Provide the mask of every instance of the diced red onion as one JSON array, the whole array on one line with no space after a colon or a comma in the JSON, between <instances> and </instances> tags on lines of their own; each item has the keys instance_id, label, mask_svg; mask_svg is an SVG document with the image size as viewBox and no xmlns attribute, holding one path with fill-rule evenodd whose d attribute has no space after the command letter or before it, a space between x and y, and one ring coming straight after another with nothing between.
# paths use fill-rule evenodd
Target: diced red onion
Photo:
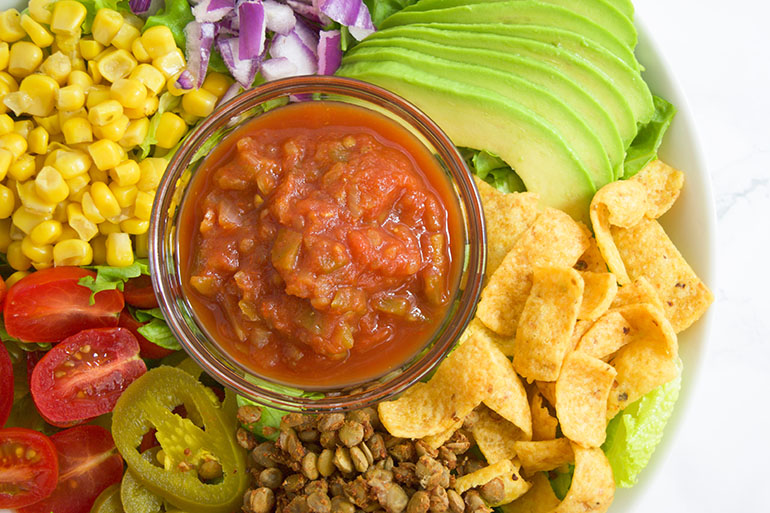
<instances>
[{"instance_id":1,"label":"diced red onion","mask_svg":"<svg viewBox=\"0 0 770 513\"><path fill-rule=\"evenodd\" d=\"M198 22L216 22L221 20L228 14L234 10L235 6L235 0L203 0L193 7L192 10L193 15Z\"/></svg>"},{"instance_id":2,"label":"diced red onion","mask_svg":"<svg viewBox=\"0 0 770 513\"><path fill-rule=\"evenodd\" d=\"M217 38L217 47L228 69L233 77L245 88L251 87L261 62L262 56L252 59L239 59L239 51L240 43L238 37L230 38Z\"/></svg>"},{"instance_id":3,"label":"diced red onion","mask_svg":"<svg viewBox=\"0 0 770 513\"><path fill-rule=\"evenodd\" d=\"M193 75L190 71L186 69L180 74L175 83L176 87L180 89L187 90L192 90L195 86L195 80Z\"/></svg>"},{"instance_id":4,"label":"diced red onion","mask_svg":"<svg viewBox=\"0 0 770 513\"><path fill-rule=\"evenodd\" d=\"M211 54L211 50L216 32L215 24L210 22L200 23L196 21L189 22L184 30L187 43L186 49L187 71L192 75L195 87L201 87L205 78Z\"/></svg>"},{"instance_id":5,"label":"diced red onion","mask_svg":"<svg viewBox=\"0 0 770 513\"><path fill-rule=\"evenodd\" d=\"M130 0L129 3L132 12L136 14L140 14L144 13L149 9L150 5L150 0Z\"/></svg>"},{"instance_id":6,"label":"diced red onion","mask_svg":"<svg viewBox=\"0 0 770 513\"><path fill-rule=\"evenodd\" d=\"M276 58L283 58L287 59L295 66L296 70L292 76L317 74L318 68L317 58L315 52L317 48L317 44L312 48L307 46L298 34L296 30L294 30L287 35L276 35L274 38L270 48L271 57Z\"/></svg>"},{"instance_id":7,"label":"diced red onion","mask_svg":"<svg viewBox=\"0 0 770 513\"><path fill-rule=\"evenodd\" d=\"M242 0L238 6L238 13L239 25L247 27L247 30L240 31L238 57L243 60L258 58L265 50L266 25L265 18L265 11L262 0Z\"/></svg>"},{"instance_id":8,"label":"diced red onion","mask_svg":"<svg viewBox=\"0 0 770 513\"><path fill-rule=\"evenodd\" d=\"M294 12L300 15L311 21L320 23L325 26L330 20L321 14L317 5L317 1L305 0L286 0L286 4L294 10Z\"/></svg>"},{"instance_id":9,"label":"diced red onion","mask_svg":"<svg viewBox=\"0 0 770 513\"><path fill-rule=\"evenodd\" d=\"M217 107L225 103L239 94L243 88L240 83L234 82L228 89L219 101Z\"/></svg>"},{"instance_id":10,"label":"diced red onion","mask_svg":"<svg viewBox=\"0 0 770 513\"><path fill-rule=\"evenodd\" d=\"M310 49L315 54L317 48L319 37L319 30L316 28L311 28L308 23L300 19L298 19L293 31L301 40L304 45Z\"/></svg>"},{"instance_id":11,"label":"diced red onion","mask_svg":"<svg viewBox=\"0 0 770 513\"><path fill-rule=\"evenodd\" d=\"M293 10L288 5L276 2L275 0L263 0L267 29L278 34L287 34L296 26L296 18Z\"/></svg>"},{"instance_id":12,"label":"diced red onion","mask_svg":"<svg viewBox=\"0 0 770 513\"><path fill-rule=\"evenodd\" d=\"M337 22L349 28L351 35L359 41L375 31L368 8L362 0L318 0L318 5L320 12Z\"/></svg>"},{"instance_id":13,"label":"diced red onion","mask_svg":"<svg viewBox=\"0 0 770 513\"><path fill-rule=\"evenodd\" d=\"M341 40L341 35L339 31L336 30L332 31L321 31L318 46L318 74L323 75L333 75L339 67L342 59Z\"/></svg>"},{"instance_id":14,"label":"diced red onion","mask_svg":"<svg viewBox=\"0 0 770 513\"><path fill-rule=\"evenodd\" d=\"M290 59L283 57L268 59L263 63L260 71L266 81L278 80L279 79L298 75L297 67Z\"/></svg>"}]
</instances>

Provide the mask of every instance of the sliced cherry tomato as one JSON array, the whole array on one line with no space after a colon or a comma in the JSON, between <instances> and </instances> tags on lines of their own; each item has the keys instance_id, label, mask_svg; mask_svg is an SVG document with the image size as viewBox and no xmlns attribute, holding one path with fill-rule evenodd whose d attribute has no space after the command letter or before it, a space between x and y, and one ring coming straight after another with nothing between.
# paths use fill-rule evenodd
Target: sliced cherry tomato
<instances>
[{"instance_id":1,"label":"sliced cherry tomato","mask_svg":"<svg viewBox=\"0 0 770 513\"><path fill-rule=\"evenodd\" d=\"M144 325L133 317L125 308L120 314L118 326L125 328L131 331L137 339L140 347L140 353L142 358L153 359L160 359L166 357L175 351L166 349L153 343L148 340L138 332L138 328Z\"/></svg>"},{"instance_id":2,"label":"sliced cherry tomato","mask_svg":"<svg viewBox=\"0 0 770 513\"><path fill-rule=\"evenodd\" d=\"M59 476L58 483L53 493L41 501L19 510L19 513L88 513L96 499L102 491L121 480L123 473L123 462L115 447L110 432L100 426L84 425L68 429L51 436L51 440L55 446L58 453L59 467Z\"/></svg>"},{"instance_id":3,"label":"sliced cherry tomato","mask_svg":"<svg viewBox=\"0 0 770 513\"><path fill-rule=\"evenodd\" d=\"M14 394L14 380L13 365L8 352L4 345L0 342L0 428L4 425L8 419L13 404Z\"/></svg>"},{"instance_id":4,"label":"sliced cherry tomato","mask_svg":"<svg viewBox=\"0 0 770 513\"><path fill-rule=\"evenodd\" d=\"M42 416L56 423L66 423L91 418L111 411L125 388L137 378L146 372L146 365L139 355L139 344L131 332L123 328L101 328L82 331L64 340L48 352L35 367L32 374L30 389L36 405Z\"/></svg>"},{"instance_id":5,"label":"sliced cherry tomato","mask_svg":"<svg viewBox=\"0 0 770 513\"><path fill-rule=\"evenodd\" d=\"M7 286L4 280L0 277L0 310L1 312L6 298L7 292Z\"/></svg>"},{"instance_id":6,"label":"sliced cherry tomato","mask_svg":"<svg viewBox=\"0 0 770 513\"><path fill-rule=\"evenodd\" d=\"M21 279L8 290L4 310L4 319L7 332L11 336L27 342L58 342L84 329L110 327L117 326L119 314L124 305L123 294L117 290L102 291L96 294L94 304L89 304L92 293L90 289L77 283L84 276L95 276L94 272L76 267L56 267L35 272Z\"/></svg>"},{"instance_id":7,"label":"sliced cherry tomato","mask_svg":"<svg viewBox=\"0 0 770 513\"><path fill-rule=\"evenodd\" d=\"M130 279L125 283L123 292L126 303L137 308L144 309L151 309L159 306L155 295L150 276L144 275Z\"/></svg>"},{"instance_id":8,"label":"sliced cherry tomato","mask_svg":"<svg viewBox=\"0 0 770 513\"><path fill-rule=\"evenodd\" d=\"M57 451L51 439L39 432L24 428L8 428L0 430L0 508L19 508L38 502L52 493L56 487L59 473Z\"/></svg>"}]
</instances>

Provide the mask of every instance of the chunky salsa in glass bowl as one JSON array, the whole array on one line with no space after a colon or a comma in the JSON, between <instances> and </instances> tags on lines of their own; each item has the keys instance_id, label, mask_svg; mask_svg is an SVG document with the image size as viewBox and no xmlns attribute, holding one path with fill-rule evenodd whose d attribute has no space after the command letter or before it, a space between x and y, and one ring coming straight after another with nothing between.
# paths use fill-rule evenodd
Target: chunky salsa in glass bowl
<instances>
[{"instance_id":1,"label":"chunky salsa in glass bowl","mask_svg":"<svg viewBox=\"0 0 770 513\"><path fill-rule=\"evenodd\" d=\"M469 171L452 143L423 113L390 92L354 80L312 76L269 83L231 100L195 131L174 158L159 189L152 218L150 259L160 303L168 322L188 352L209 374L247 397L266 405L315 411L360 407L396 395L428 373L449 352L471 318L481 286L486 248L481 205Z\"/></svg>"}]
</instances>

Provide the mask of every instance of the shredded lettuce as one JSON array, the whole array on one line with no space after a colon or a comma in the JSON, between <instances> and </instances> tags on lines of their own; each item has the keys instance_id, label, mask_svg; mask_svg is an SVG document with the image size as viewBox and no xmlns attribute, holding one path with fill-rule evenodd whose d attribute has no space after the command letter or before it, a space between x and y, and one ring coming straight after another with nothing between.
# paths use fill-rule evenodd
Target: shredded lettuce
<instances>
[{"instance_id":1,"label":"shredded lettuce","mask_svg":"<svg viewBox=\"0 0 770 513\"><path fill-rule=\"evenodd\" d=\"M122 267L100 266L89 266L88 268L96 271L96 277L86 276L79 280L78 284L90 289L92 292L89 303L94 304L95 300L95 295L99 292L106 290L123 290L125 282L132 278L135 278L143 274L149 276L149 265L147 260L137 259L129 266Z\"/></svg>"},{"instance_id":2,"label":"shredded lettuce","mask_svg":"<svg viewBox=\"0 0 770 513\"><path fill-rule=\"evenodd\" d=\"M418 1L416 0L364 0L364 2L368 7L374 26L379 27L380 23L393 14Z\"/></svg>"},{"instance_id":3,"label":"shredded lettuce","mask_svg":"<svg viewBox=\"0 0 770 513\"><path fill-rule=\"evenodd\" d=\"M574 465L570 465L566 472L557 473L550 478L550 483L555 495L561 500L563 500L567 493L571 485L572 479L574 472Z\"/></svg>"},{"instance_id":4,"label":"shredded lettuce","mask_svg":"<svg viewBox=\"0 0 770 513\"><path fill-rule=\"evenodd\" d=\"M513 169L497 156L484 150L476 150L465 148L460 148L460 151L472 172L491 185L502 192L506 193L517 192L525 192L526 188L523 182Z\"/></svg>"},{"instance_id":5,"label":"shredded lettuce","mask_svg":"<svg viewBox=\"0 0 770 513\"><path fill-rule=\"evenodd\" d=\"M273 441L277 439L281 418L288 412L262 405L248 399L239 395L237 399L237 406L253 405L260 408L262 413L259 422L241 426L251 432L260 439ZM310 398L316 399L325 397L323 394L315 392L308 392L292 387L270 383L266 381L250 376L246 378L262 387L281 393L288 396Z\"/></svg>"},{"instance_id":6,"label":"shredded lettuce","mask_svg":"<svg viewBox=\"0 0 770 513\"><path fill-rule=\"evenodd\" d=\"M676 108L665 100L653 95L655 110L652 120L641 128L628 149L624 163L624 179L630 178L657 157L657 151L662 141L663 137L670 125L676 113Z\"/></svg>"},{"instance_id":7,"label":"shredded lettuce","mask_svg":"<svg viewBox=\"0 0 770 513\"><path fill-rule=\"evenodd\" d=\"M184 51L186 47L186 40L184 30L187 24L194 20L191 7L187 0L165 0L165 7L157 11L157 13L147 18L143 30L158 25L165 25L170 29L173 35L177 46Z\"/></svg>"},{"instance_id":8,"label":"shredded lettuce","mask_svg":"<svg viewBox=\"0 0 770 513\"><path fill-rule=\"evenodd\" d=\"M134 310L132 314L136 320L145 324L136 330L149 341L165 349L176 351L183 349L166 323L161 310L158 308L147 310Z\"/></svg>"},{"instance_id":9,"label":"shredded lettuce","mask_svg":"<svg viewBox=\"0 0 770 513\"><path fill-rule=\"evenodd\" d=\"M607 429L607 438L602 447L608 458L612 468L617 487L628 488L636 484L639 474L648 463L655 449L662 438L665 427L672 413L680 391L681 375L672 381L654 390L626 408L611 420Z\"/></svg>"},{"instance_id":10,"label":"shredded lettuce","mask_svg":"<svg viewBox=\"0 0 770 513\"><path fill-rule=\"evenodd\" d=\"M85 34L90 34L93 21L95 16L99 9L108 8L118 11L131 12L131 9L128 0L76 0L85 6L87 13L81 28Z\"/></svg>"},{"instance_id":11,"label":"shredded lettuce","mask_svg":"<svg viewBox=\"0 0 770 513\"><path fill-rule=\"evenodd\" d=\"M157 142L157 129L159 125L161 116L165 112L177 108L181 102L181 97L175 96L168 92L160 95L158 109L151 119L147 135L140 146L139 160L146 158L149 154L152 148Z\"/></svg>"}]
</instances>

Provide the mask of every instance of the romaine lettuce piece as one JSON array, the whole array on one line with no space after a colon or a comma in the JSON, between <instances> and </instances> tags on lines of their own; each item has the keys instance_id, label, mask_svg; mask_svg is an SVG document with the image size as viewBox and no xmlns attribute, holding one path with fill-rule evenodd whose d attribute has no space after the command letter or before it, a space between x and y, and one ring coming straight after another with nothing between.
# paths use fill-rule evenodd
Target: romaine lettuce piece
<instances>
[{"instance_id":1,"label":"romaine lettuce piece","mask_svg":"<svg viewBox=\"0 0 770 513\"><path fill-rule=\"evenodd\" d=\"M676 108L665 100L656 96L652 96L655 109L653 117L648 124L642 126L628 149L624 163L624 171L623 178L630 178L657 157L657 151L662 141L664 135L671 123L676 112Z\"/></svg>"}]
</instances>

